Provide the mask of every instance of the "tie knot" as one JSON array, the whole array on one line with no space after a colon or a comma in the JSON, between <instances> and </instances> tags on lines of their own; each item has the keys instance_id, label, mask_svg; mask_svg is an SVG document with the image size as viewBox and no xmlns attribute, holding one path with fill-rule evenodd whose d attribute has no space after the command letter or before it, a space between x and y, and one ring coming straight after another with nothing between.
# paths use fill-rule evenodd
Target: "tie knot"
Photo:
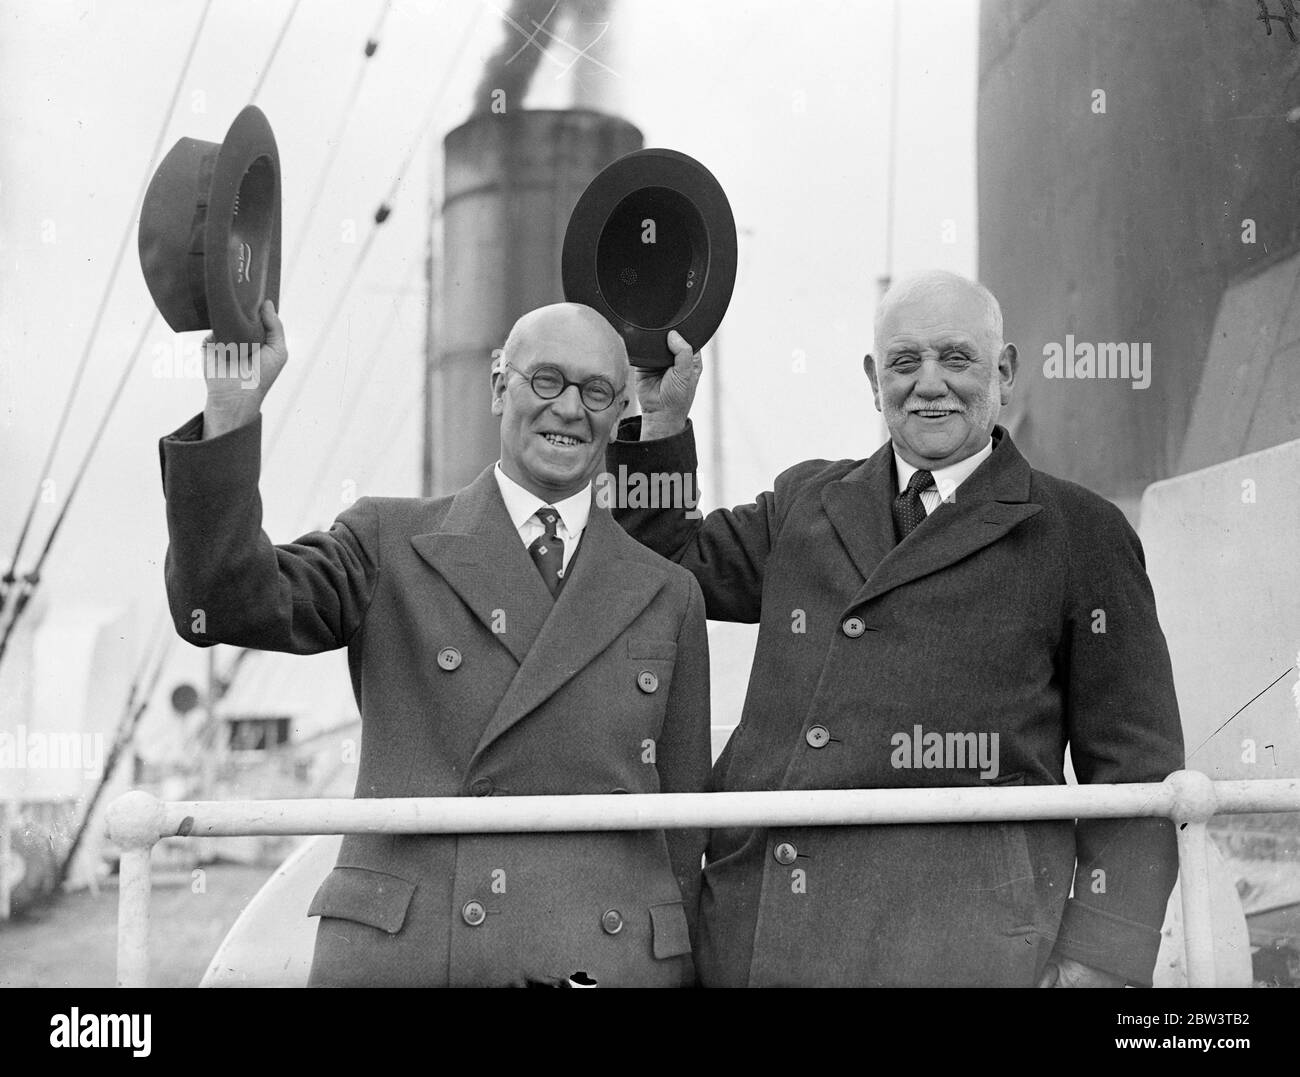
<instances>
[{"instance_id":1,"label":"tie knot","mask_svg":"<svg viewBox=\"0 0 1300 1077\"><path fill-rule=\"evenodd\" d=\"M926 470L916 470L908 481L906 493L916 496L935 484L932 473Z\"/></svg>"},{"instance_id":2,"label":"tie knot","mask_svg":"<svg viewBox=\"0 0 1300 1077\"><path fill-rule=\"evenodd\" d=\"M553 538L558 535L559 513L553 506L545 505L534 514L541 522L545 529L547 535Z\"/></svg>"}]
</instances>

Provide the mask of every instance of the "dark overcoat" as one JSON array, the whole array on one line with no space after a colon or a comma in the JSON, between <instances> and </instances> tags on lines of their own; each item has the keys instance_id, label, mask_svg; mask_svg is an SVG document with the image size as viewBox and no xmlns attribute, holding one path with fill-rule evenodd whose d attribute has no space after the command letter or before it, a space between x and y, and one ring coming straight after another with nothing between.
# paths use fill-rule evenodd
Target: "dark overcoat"
<instances>
[{"instance_id":1,"label":"dark overcoat","mask_svg":"<svg viewBox=\"0 0 1300 1077\"><path fill-rule=\"evenodd\" d=\"M426 797L702 791L709 774L708 660L702 597L692 576L631 540L596 502L558 599L552 599L510 520L490 468L457 495L439 499L361 498L327 530L274 546L262 531L258 486L261 420L205 442L200 417L160 442L170 541L166 562L167 593L177 632L191 642L307 654L345 647L363 728L356 797ZM317 985L476 986L563 982L579 971L603 986L693 983L688 923L694 920L704 835L701 830L532 835L349 835L309 914L321 916L310 982Z\"/></svg>"},{"instance_id":2,"label":"dark overcoat","mask_svg":"<svg viewBox=\"0 0 1300 1077\"><path fill-rule=\"evenodd\" d=\"M901 543L895 543L890 506L898 487L889 443L865 461L806 461L786 471L752 504L694 519L682 510L627 505L615 515L634 536L692 571L703 588L710 619L761 623L743 716L714 770L717 790L810 789L1062 784L1066 746L1080 782L1157 782L1183 763L1182 739L1170 664L1138 538L1117 508L1081 487L1031 469L999 426L992 455ZM711 835L701 902L700 975L705 985L1033 985L1052 951L1141 983L1150 983L1166 901L1176 874L1175 838L1166 820L718 830ZM693 432L640 444L638 419L625 420L608 454L607 468L649 475L642 489L667 488L660 476L694 475ZM996 769L972 757L996 754Z\"/></svg>"}]
</instances>

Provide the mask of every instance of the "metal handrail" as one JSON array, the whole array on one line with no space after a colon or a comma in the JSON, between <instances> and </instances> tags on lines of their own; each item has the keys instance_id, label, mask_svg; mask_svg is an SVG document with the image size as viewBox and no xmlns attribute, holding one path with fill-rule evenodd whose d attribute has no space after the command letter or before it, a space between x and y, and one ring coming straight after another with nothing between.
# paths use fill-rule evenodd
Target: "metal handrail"
<instances>
[{"instance_id":1,"label":"metal handrail","mask_svg":"<svg viewBox=\"0 0 1300 1077\"><path fill-rule=\"evenodd\" d=\"M1215 976L1207 858L1207 821L1216 814L1300 811L1300 779L1214 781L1197 771L1177 771L1159 783L972 788L870 789L712 793L419 798L164 802L140 790L121 795L109 809L109 836L121 851L117 965L117 986L144 986L147 980L151 849L163 837L375 833L476 833L631 830L738 827L781 827L1101 818L1165 817L1176 822L1189 987L1212 986Z\"/></svg>"}]
</instances>

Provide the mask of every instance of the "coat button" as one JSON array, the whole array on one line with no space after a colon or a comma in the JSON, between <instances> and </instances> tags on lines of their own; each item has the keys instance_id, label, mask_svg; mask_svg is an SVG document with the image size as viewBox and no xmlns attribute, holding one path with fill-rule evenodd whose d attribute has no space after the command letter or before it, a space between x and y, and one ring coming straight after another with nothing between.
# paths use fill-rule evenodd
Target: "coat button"
<instances>
[{"instance_id":1,"label":"coat button","mask_svg":"<svg viewBox=\"0 0 1300 1077\"><path fill-rule=\"evenodd\" d=\"M476 779L471 783L470 790L473 796L479 797L491 795L495 786L490 778L481 777Z\"/></svg>"},{"instance_id":2,"label":"coat button","mask_svg":"<svg viewBox=\"0 0 1300 1077\"><path fill-rule=\"evenodd\" d=\"M658 687L658 678L656 674L649 670L641 670L637 676L637 684L639 689L647 694L655 692Z\"/></svg>"},{"instance_id":3,"label":"coat button","mask_svg":"<svg viewBox=\"0 0 1300 1077\"><path fill-rule=\"evenodd\" d=\"M462 916L466 924L470 926L477 926L483 923L486 913L483 905L479 901L472 900L464 904L462 910Z\"/></svg>"},{"instance_id":4,"label":"coat button","mask_svg":"<svg viewBox=\"0 0 1300 1077\"><path fill-rule=\"evenodd\" d=\"M849 617L842 622L842 630L847 637L853 638L857 638L863 635L866 628L865 623L860 617Z\"/></svg>"},{"instance_id":5,"label":"coat button","mask_svg":"<svg viewBox=\"0 0 1300 1077\"><path fill-rule=\"evenodd\" d=\"M787 866L794 863L798 855L796 848L792 843L784 842L777 845L774 850L774 857L778 863Z\"/></svg>"},{"instance_id":6,"label":"coat button","mask_svg":"<svg viewBox=\"0 0 1300 1077\"><path fill-rule=\"evenodd\" d=\"M830 734L828 729L821 725L814 725L807 730L805 737L807 744L813 748L818 749L823 747L830 741Z\"/></svg>"},{"instance_id":7,"label":"coat button","mask_svg":"<svg viewBox=\"0 0 1300 1077\"><path fill-rule=\"evenodd\" d=\"M462 657L460 652L454 647L445 647L439 651L437 658L439 666L445 670L450 671L455 670L462 663Z\"/></svg>"},{"instance_id":8,"label":"coat button","mask_svg":"<svg viewBox=\"0 0 1300 1077\"><path fill-rule=\"evenodd\" d=\"M610 909L603 914L601 920L602 929L609 935L614 935L620 932L624 926L624 922L620 912L615 909Z\"/></svg>"}]
</instances>

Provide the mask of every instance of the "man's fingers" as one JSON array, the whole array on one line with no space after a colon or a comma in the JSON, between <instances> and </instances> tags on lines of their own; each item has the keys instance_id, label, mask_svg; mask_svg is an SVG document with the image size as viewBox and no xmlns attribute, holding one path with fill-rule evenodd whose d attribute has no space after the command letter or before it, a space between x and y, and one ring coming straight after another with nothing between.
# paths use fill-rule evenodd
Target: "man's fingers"
<instances>
[{"instance_id":1,"label":"man's fingers","mask_svg":"<svg viewBox=\"0 0 1300 1077\"><path fill-rule=\"evenodd\" d=\"M674 355L674 365L681 369L684 360L689 361L693 354L692 346L675 330L671 330L668 335L667 342Z\"/></svg>"},{"instance_id":2,"label":"man's fingers","mask_svg":"<svg viewBox=\"0 0 1300 1077\"><path fill-rule=\"evenodd\" d=\"M272 301L268 299L263 302L260 312L262 323L267 335L266 345L271 348L284 350L284 338L283 327Z\"/></svg>"},{"instance_id":3,"label":"man's fingers","mask_svg":"<svg viewBox=\"0 0 1300 1077\"><path fill-rule=\"evenodd\" d=\"M699 354L693 351L692 346L674 329L668 335L668 343L674 355L674 364L671 369L676 379L684 389L689 389L698 378L702 367L702 359Z\"/></svg>"}]
</instances>

